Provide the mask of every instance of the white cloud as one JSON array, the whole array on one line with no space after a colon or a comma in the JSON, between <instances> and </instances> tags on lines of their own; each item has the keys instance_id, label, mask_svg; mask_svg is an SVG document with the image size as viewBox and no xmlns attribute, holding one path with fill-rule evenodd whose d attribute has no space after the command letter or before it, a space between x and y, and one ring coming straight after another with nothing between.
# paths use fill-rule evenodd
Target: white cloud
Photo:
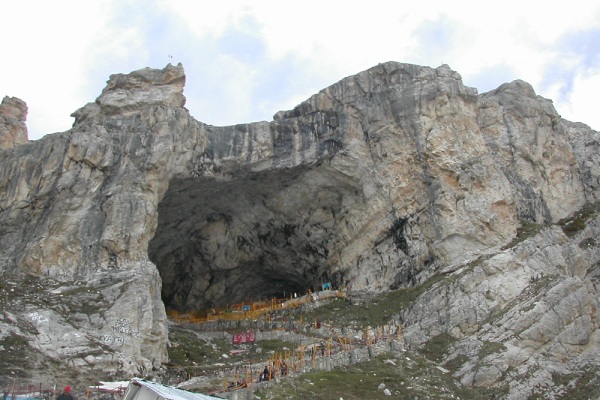
<instances>
[{"instance_id":1,"label":"white cloud","mask_svg":"<svg viewBox=\"0 0 600 400\"><path fill-rule=\"evenodd\" d=\"M568 96L555 102L555 107L563 118L576 122L582 122L588 125L595 130L600 130L600 116L598 108L597 96L600 91L600 72L593 75L588 76L581 74L575 77L573 86Z\"/></svg>"},{"instance_id":2,"label":"white cloud","mask_svg":"<svg viewBox=\"0 0 600 400\"><path fill-rule=\"evenodd\" d=\"M28 103L28 126L30 138L37 138L44 134L67 129L71 122L68 114L83 105L78 88L84 84L85 70L82 56L101 19L101 11L97 4L74 1L40 2L23 1L3 3L0 29L3 39L3 61L0 67L0 87L4 93L0 94L19 97ZM71 12L78 18L54 18L55 15L70 15Z\"/></svg>"},{"instance_id":3,"label":"white cloud","mask_svg":"<svg viewBox=\"0 0 600 400\"><path fill-rule=\"evenodd\" d=\"M598 71L591 68L590 53L598 49L590 45L566 46L563 37L572 41L582 33L600 27L600 5L584 0L572 0L566 8L539 1L504 1L478 6L471 1L422 1L409 4L393 0L342 3L311 0L294 3L277 1L233 0L221 2L202 0L93 0L89 1L59 0L48 2L22 0L3 5L0 27L2 38L16 38L3 41L3 54L8 56L0 67L0 95L18 96L29 105L28 124L32 140L44 134L68 129L72 122L69 114L98 96L110 74L130 71L148 66L160 69L169 62L183 61L187 76L185 92L188 107L195 117L207 123L230 124L266 119L279 110L288 108L328 85L379 63L391 60L433 66L447 63L461 74L466 84L477 86L481 91L490 90L504 82L519 78L531 83L539 94L554 100L557 110L566 118L580 120L598 128L590 94L600 91Z\"/></svg>"}]
</instances>

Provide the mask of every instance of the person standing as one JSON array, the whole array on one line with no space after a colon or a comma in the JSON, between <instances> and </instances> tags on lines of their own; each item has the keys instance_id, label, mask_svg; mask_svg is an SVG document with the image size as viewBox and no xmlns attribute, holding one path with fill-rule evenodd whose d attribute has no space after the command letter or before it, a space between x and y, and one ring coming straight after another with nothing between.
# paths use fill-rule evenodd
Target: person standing
<instances>
[{"instance_id":1,"label":"person standing","mask_svg":"<svg viewBox=\"0 0 600 400\"><path fill-rule=\"evenodd\" d=\"M64 389L62 393L59 395L58 395L56 400L76 400L72 394L71 393L71 388L68 384Z\"/></svg>"}]
</instances>

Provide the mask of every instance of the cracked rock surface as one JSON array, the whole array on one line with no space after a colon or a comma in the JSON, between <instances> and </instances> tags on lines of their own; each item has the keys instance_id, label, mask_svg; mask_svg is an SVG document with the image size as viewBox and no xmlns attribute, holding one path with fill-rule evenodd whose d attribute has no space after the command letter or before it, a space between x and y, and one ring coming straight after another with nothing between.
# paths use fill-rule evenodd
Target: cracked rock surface
<instances>
[{"instance_id":1,"label":"cracked rock surface","mask_svg":"<svg viewBox=\"0 0 600 400\"><path fill-rule=\"evenodd\" d=\"M435 68L388 62L347 78L315 94L292 110L278 112L272 121L217 127L197 122L185 107L183 67L169 65L161 70L146 69L112 76L99 98L74 112L75 124L71 130L0 150L0 271L7 276L32 275L67 281L86 281L96 274L114 276L114 284L136 278L137 285L127 285L105 306L112 311L77 329L97 339L120 319L131 321L131 331L140 332L125 345L131 371L166 361L165 307L187 311L315 288L325 281L357 290L379 291L415 285L446 268L510 243L523 223L553 224L599 198L599 134L586 126L562 120L549 100L537 96L529 84L517 80L485 94L463 85L460 75L445 65ZM475 382L492 382L498 371L491 369ZM145 310L142 320L131 299L141 299ZM500 298L510 298L518 288L505 287ZM484 303L472 313L489 312ZM108 342L116 353L125 351Z\"/></svg>"}]
</instances>

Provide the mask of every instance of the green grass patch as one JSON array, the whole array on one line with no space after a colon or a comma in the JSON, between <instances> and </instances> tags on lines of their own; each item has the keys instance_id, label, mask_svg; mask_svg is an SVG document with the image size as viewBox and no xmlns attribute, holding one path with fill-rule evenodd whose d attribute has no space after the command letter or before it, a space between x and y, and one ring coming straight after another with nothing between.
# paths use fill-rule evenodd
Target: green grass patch
<instances>
[{"instance_id":1,"label":"green grass patch","mask_svg":"<svg viewBox=\"0 0 600 400\"><path fill-rule=\"evenodd\" d=\"M469 361L469 359L466 355L462 354L459 354L459 355L450 360L447 361L444 365L444 367L454 373L460 370L465 363Z\"/></svg>"},{"instance_id":2,"label":"green grass patch","mask_svg":"<svg viewBox=\"0 0 600 400\"><path fill-rule=\"evenodd\" d=\"M479 351L478 355L480 359L482 359L492 354L502 352L506 350L506 346L504 344L497 342L485 341L482 347Z\"/></svg>"},{"instance_id":3,"label":"green grass patch","mask_svg":"<svg viewBox=\"0 0 600 400\"><path fill-rule=\"evenodd\" d=\"M448 373L444 373L435 367L434 363L414 352L407 352L402 358L391 354L384 354L366 362L353 365L336 368L331 371L317 371L304 374L298 377L283 379L280 384L272 386L256 394L262 398L279 399L342 399L347 400L380 399L398 398L405 399L429 399L433 400L442 399L489 399L496 395L506 395L506 388L484 389L466 389ZM382 382L392 395L387 397L378 387ZM386 363L390 358L395 365Z\"/></svg>"},{"instance_id":4,"label":"green grass patch","mask_svg":"<svg viewBox=\"0 0 600 400\"><path fill-rule=\"evenodd\" d=\"M524 241L538 234L544 226L543 224L537 224L532 222L526 221L522 221L521 226L517 229L517 233L515 237L511 242L501 249L504 250L511 248Z\"/></svg>"},{"instance_id":5,"label":"green grass patch","mask_svg":"<svg viewBox=\"0 0 600 400\"><path fill-rule=\"evenodd\" d=\"M0 340L0 346L4 349L2 352L2 363L0 363L0 371L4 372L4 368L11 365L22 365L29 350L29 345L27 339L14 333L11 333Z\"/></svg>"},{"instance_id":6,"label":"green grass patch","mask_svg":"<svg viewBox=\"0 0 600 400\"><path fill-rule=\"evenodd\" d=\"M564 375L553 373L552 375L552 379L556 386L564 386L566 393L562 398L573 400L584 400L596 398L599 398L600 394L600 370L596 367L591 367L591 366L582 369L578 374L568 374Z\"/></svg>"},{"instance_id":7,"label":"green grass patch","mask_svg":"<svg viewBox=\"0 0 600 400\"><path fill-rule=\"evenodd\" d=\"M351 366L336 368L331 371L318 371L304 374L297 378L283 380L280 385L274 386L263 392L267 398L284 399L338 399L342 396L344 400L375 399L384 399L389 397L376 388L383 382L392 393L401 391L406 384L407 378L402 376L398 368L391 367L384 363L385 357L379 357L371 361Z\"/></svg>"},{"instance_id":8,"label":"green grass patch","mask_svg":"<svg viewBox=\"0 0 600 400\"><path fill-rule=\"evenodd\" d=\"M171 345L168 349L169 361L172 367L181 368L196 368L213 369L215 364L223 363L227 365L260 362L267 361L274 352L283 355L285 351L292 351L298 346L290 341L274 339L256 341L253 345L245 345L244 348L249 349L247 353L233 355L229 351L237 348L229 340L221 339L217 339L205 340L199 337L193 330L184 328L179 326L172 326L169 330L169 338ZM256 353L258 348L260 348L260 353ZM226 358L222 357L225 353Z\"/></svg>"},{"instance_id":9,"label":"green grass patch","mask_svg":"<svg viewBox=\"0 0 600 400\"><path fill-rule=\"evenodd\" d=\"M587 203L583 208L576 212L574 214L572 217L563 219L558 222L558 225L561 226L563 231L567 236L572 237L576 235L583 230L586 226L587 221L591 218L597 216L600 209L600 201L593 203Z\"/></svg>"},{"instance_id":10,"label":"green grass patch","mask_svg":"<svg viewBox=\"0 0 600 400\"><path fill-rule=\"evenodd\" d=\"M434 362L441 363L450 345L457 341L447 333L442 333L438 335L433 337L421 348L419 350L425 357Z\"/></svg>"},{"instance_id":11,"label":"green grass patch","mask_svg":"<svg viewBox=\"0 0 600 400\"><path fill-rule=\"evenodd\" d=\"M222 362L221 355L227 353L231 349L231 345L226 341L222 339L218 339L207 341L201 339L192 331L173 326L169 330L169 338L171 345L168 349L168 354L170 363L176 366L181 367L200 365L210 365L215 363Z\"/></svg>"},{"instance_id":12,"label":"green grass patch","mask_svg":"<svg viewBox=\"0 0 600 400\"><path fill-rule=\"evenodd\" d=\"M298 345L291 342L277 339L269 339L267 340L260 340L256 342L252 349L253 350L258 347L262 349L262 353L269 353L273 352L282 353L288 349L288 351L293 351Z\"/></svg>"},{"instance_id":13,"label":"green grass patch","mask_svg":"<svg viewBox=\"0 0 600 400\"><path fill-rule=\"evenodd\" d=\"M585 204L582 208L574 213L572 217L565 218L558 221L556 225L560 226L567 237L573 237L579 233L586 227L587 221L591 218L596 217L600 211L600 201ZM520 226L517 230L516 237L508 244L501 249L504 250L511 248L525 240L538 234L546 225L538 224L528 221L522 221ZM580 246L585 245L596 245L596 241L580 244Z\"/></svg>"},{"instance_id":14,"label":"green grass patch","mask_svg":"<svg viewBox=\"0 0 600 400\"><path fill-rule=\"evenodd\" d=\"M394 316L406 309L421 295L431 288L435 284L447 278L443 275L436 275L420 285L413 287L393 290L376 296L368 301L357 301L351 298L344 298L336 299L320 307L307 311L300 310L292 312L291 316L297 320L301 318L305 321L310 322L316 320L329 321L336 327L348 326L357 329L363 329L369 326L375 327L382 326L390 322Z\"/></svg>"},{"instance_id":15,"label":"green grass patch","mask_svg":"<svg viewBox=\"0 0 600 400\"><path fill-rule=\"evenodd\" d=\"M48 359L40 355L30 346L26 337L12 332L0 339L0 345L2 357L2 361L0 364L0 385L5 386L12 383L14 379L29 379L33 374L37 373L41 370L46 370L45 366L47 363Z\"/></svg>"}]
</instances>

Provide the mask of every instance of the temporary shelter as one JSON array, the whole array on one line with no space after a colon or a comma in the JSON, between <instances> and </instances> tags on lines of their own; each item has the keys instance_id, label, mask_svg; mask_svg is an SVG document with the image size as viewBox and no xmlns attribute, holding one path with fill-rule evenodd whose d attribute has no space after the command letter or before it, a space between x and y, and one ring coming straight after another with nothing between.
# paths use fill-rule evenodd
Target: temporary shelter
<instances>
[{"instance_id":1,"label":"temporary shelter","mask_svg":"<svg viewBox=\"0 0 600 400\"><path fill-rule=\"evenodd\" d=\"M101 381L96 385L88 387L88 392L95 392L93 391L104 393L119 394L123 394L129 385L130 381L106 382Z\"/></svg>"},{"instance_id":2,"label":"temporary shelter","mask_svg":"<svg viewBox=\"0 0 600 400\"><path fill-rule=\"evenodd\" d=\"M135 378L130 382L123 400L223 400L220 398L215 397L187 391L173 387L163 385Z\"/></svg>"}]
</instances>

